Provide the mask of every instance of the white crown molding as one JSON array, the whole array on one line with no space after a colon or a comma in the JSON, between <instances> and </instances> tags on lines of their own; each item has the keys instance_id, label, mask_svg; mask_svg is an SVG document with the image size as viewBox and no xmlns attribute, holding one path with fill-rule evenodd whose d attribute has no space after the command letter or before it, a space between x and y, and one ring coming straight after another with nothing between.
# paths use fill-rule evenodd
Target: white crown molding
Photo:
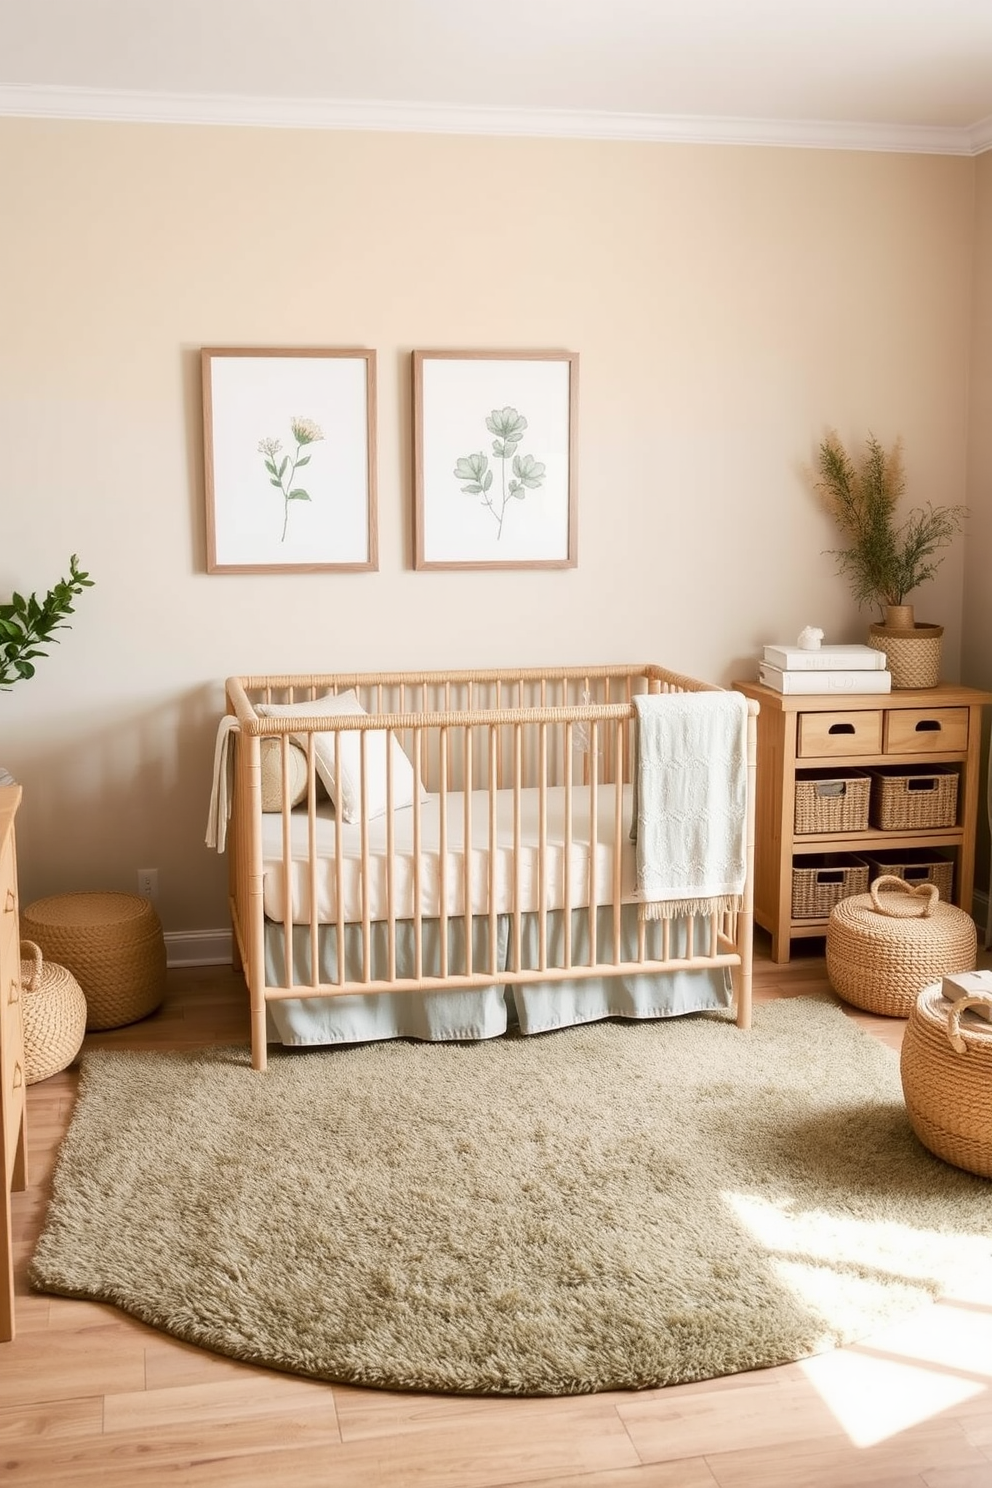
<instances>
[{"instance_id":1,"label":"white crown molding","mask_svg":"<svg viewBox=\"0 0 992 1488\"><path fill-rule=\"evenodd\" d=\"M66 87L0 85L0 115L97 121L274 128L493 135L712 145L741 145L957 155L970 156L992 147L992 118L964 128L800 120L782 120L482 107L348 100L300 99L101 90Z\"/></svg>"},{"instance_id":2,"label":"white crown molding","mask_svg":"<svg viewBox=\"0 0 992 1488\"><path fill-rule=\"evenodd\" d=\"M992 149L992 116L973 124L969 131L972 148L970 152L974 155L978 155Z\"/></svg>"}]
</instances>

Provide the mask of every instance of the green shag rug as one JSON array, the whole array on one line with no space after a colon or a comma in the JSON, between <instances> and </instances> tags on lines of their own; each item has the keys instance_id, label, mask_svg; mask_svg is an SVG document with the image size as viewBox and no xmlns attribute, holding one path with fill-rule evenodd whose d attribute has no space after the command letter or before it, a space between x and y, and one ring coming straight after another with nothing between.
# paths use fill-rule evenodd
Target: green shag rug
<instances>
[{"instance_id":1,"label":"green shag rug","mask_svg":"<svg viewBox=\"0 0 992 1488\"><path fill-rule=\"evenodd\" d=\"M992 1247L992 1184L941 1163L919 1144L907 1123L896 1056L825 1000L795 999L758 1007L750 1033L713 1014L654 1023L605 1022L544 1035L462 1045L393 1042L334 1050L272 1053L267 1074L252 1073L244 1049L215 1049L193 1054L95 1052L85 1056L78 1103L60 1155L47 1220L31 1265L37 1289L112 1303L159 1329L218 1353L304 1375L367 1386L473 1394L552 1395L658 1386L781 1364L857 1339L937 1296L959 1267L988 1267Z\"/></svg>"}]
</instances>

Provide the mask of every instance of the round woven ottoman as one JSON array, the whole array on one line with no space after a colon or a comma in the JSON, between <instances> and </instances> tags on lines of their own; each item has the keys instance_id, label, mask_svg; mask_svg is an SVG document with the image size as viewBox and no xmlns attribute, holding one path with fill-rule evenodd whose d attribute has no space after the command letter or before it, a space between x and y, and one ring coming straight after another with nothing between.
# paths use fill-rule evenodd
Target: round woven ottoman
<instances>
[{"instance_id":1,"label":"round woven ottoman","mask_svg":"<svg viewBox=\"0 0 992 1488\"><path fill-rule=\"evenodd\" d=\"M922 1144L944 1161L983 1177L992 1178L992 1020L992 994L981 992L965 995L952 1002L943 997L940 983L925 988L916 1000L903 1037L900 1060L902 1084L911 1125Z\"/></svg>"},{"instance_id":2,"label":"round woven ottoman","mask_svg":"<svg viewBox=\"0 0 992 1488\"><path fill-rule=\"evenodd\" d=\"M21 941L21 959L22 1011L25 1076L26 1084L36 1083L67 1068L79 1052L85 1034L87 1011L84 994L77 980L65 967L44 960L39 945L29 941Z\"/></svg>"},{"instance_id":3,"label":"round woven ottoman","mask_svg":"<svg viewBox=\"0 0 992 1488\"><path fill-rule=\"evenodd\" d=\"M880 1015L908 1018L922 989L942 976L974 969L977 956L977 932L973 920L963 910L940 900L934 883L912 885L897 876L884 875L873 881L868 894L855 895L839 901L830 912L826 941L826 967L831 986L847 1003Z\"/></svg>"},{"instance_id":4,"label":"round woven ottoman","mask_svg":"<svg viewBox=\"0 0 992 1488\"><path fill-rule=\"evenodd\" d=\"M79 983L87 1000L87 1030L111 1029L139 1020L159 1008L165 993L166 954L161 924L150 902L137 895L113 891L71 893L37 900L21 911L21 932L40 947L45 956L67 968Z\"/></svg>"}]
</instances>

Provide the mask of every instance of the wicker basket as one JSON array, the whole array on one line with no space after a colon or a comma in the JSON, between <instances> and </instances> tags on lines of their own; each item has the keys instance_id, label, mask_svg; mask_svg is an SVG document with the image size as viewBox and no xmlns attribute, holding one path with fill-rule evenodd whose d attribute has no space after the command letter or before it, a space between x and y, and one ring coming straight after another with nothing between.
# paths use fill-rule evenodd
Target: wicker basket
<instances>
[{"instance_id":1,"label":"wicker basket","mask_svg":"<svg viewBox=\"0 0 992 1488\"><path fill-rule=\"evenodd\" d=\"M910 1121L919 1140L934 1154L949 1163L985 1178L992 1177L992 1022L981 1022L976 1013L992 1020L992 994L978 991L950 1002L943 997L940 983L924 988L911 1009L901 1048L901 1079Z\"/></svg>"},{"instance_id":2,"label":"wicker basket","mask_svg":"<svg viewBox=\"0 0 992 1488\"><path fill-rule=\"evenodd\" d=\"M869 628L868 645L886 654L888 669L891 673L893 689L923 689L937 686L939 682L943 631L943 626L918 623L908 630L877 623L872 623Z\"/></svg>"},{"instance_id":3,"label":"wicker basket","mask_svg":"<svg viewBox=\"0 0 992 1488\"><path fill-rule=\"evenodd\" d=\"M840 771L826 769L805 772L795 780L795 834L804 834L861 831L868 828L871 778L865 771Z\"/></svg>"},{"instance_id":4,"label":"wicker basket","mask_svg":"<svg viewBox=\"0 0 992 1488\"><path fill-rule=\"evenodd\" d=\"M870 822L873 827L884 830L914 830L955 826L957 819L958 771L952 767L932 767L926 772L915 766L895 766L871 770Z\"/></svg>"},{"instance_id":5,"label":"wicker basket","mask_svg":"<svg viewBox=\"0 0 992 1488\"><path fill-rule=\"evenodd\" d=\"M136 895L116 891L73 892L36 901L21 911L21 928L50 957L67 967L81 984L87 1004L87 1030L102 1030L129 1024L153 1013L164 999L166 956L162 926L150 902Z\"/></svg>"},{"instance_id":6,"label":"wicker basket","mask_svg":"<svg viewBox=\"0 0 992 1488\"><path fill-rule=\"evenodd\" d=\"M44 961L40 947L32 941L21 941L21 966L23 1033L26 1084L36 1083L65 1069L78 1054L85 1034L87 1011L85 998L79 983L65 967Z\"/></svg>"},{"instance_id":7,"label":"wicker basket","mask_svg":"<svg viewBox=\"0 0 992 1488\"><path fill-rule=\"evenodd\" d=\"M936 886L929 883L914 887L901 878L886 874L873 882L868 894L845 899L832 910L827 930L826 947L827 975L834 990L848 1003L879 1015L908 1018L921 990L942 976L973 969L977 958L977 935L974 921L963 910L940 901Z\"/></svg>"},{"instance_id":8,"label":"wicker basket","mask_svg":"<svg viewBox=\"0 0 992 1488\"><path fill-rule=\"evenodd\" d=\"M827 919L834 906L845 897L862 893L868 888L869 872L867 865L863 860L850 854L835 853L802 855L793 859L792 888L792 915L794 919Z\"/></svg>"},{"instance_id":9,"label":"wicker basket","mask_svg":"<svg viewBox=\"0 0 992 1488\"><path fill-rule=\"evenodd\" d=\"M946 902L953 902L954 860L935 851L924 849L893 848L865 850L865 857L872 879L887 875L901 878L912 884L932 883L937 887L940 898Z\"/></svg>"}]
</instances>

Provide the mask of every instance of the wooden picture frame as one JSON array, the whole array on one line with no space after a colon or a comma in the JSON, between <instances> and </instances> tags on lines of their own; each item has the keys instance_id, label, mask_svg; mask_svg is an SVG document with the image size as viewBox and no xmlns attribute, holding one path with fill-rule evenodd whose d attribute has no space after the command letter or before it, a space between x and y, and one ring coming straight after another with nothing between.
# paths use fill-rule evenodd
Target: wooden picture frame
<instances>
[{"instance_id":1,"label":"wooden picture frame","mask_svg":"<svg viewBox=\"0 0 992 1488\"><path fill-rule=\"evenodd\" d=\"M204 437L207 567L208 573L256 573L377 570L376 472L376 352L366 349L202 348L201 355Z\"/></svg>"},{"instance_id":2,"label":"wooden picture frame","mask_svg":"<svg viewBox=\"0 0 992 1488\"><path fill-rule=\"evenodd\" d=\"M562 351L417 351L413 352L415 498L414 509L414 567L419 570L478 568L569 568L577 565L577 472L576 468L578 353Z\"/></svg>"}]
</instances>

